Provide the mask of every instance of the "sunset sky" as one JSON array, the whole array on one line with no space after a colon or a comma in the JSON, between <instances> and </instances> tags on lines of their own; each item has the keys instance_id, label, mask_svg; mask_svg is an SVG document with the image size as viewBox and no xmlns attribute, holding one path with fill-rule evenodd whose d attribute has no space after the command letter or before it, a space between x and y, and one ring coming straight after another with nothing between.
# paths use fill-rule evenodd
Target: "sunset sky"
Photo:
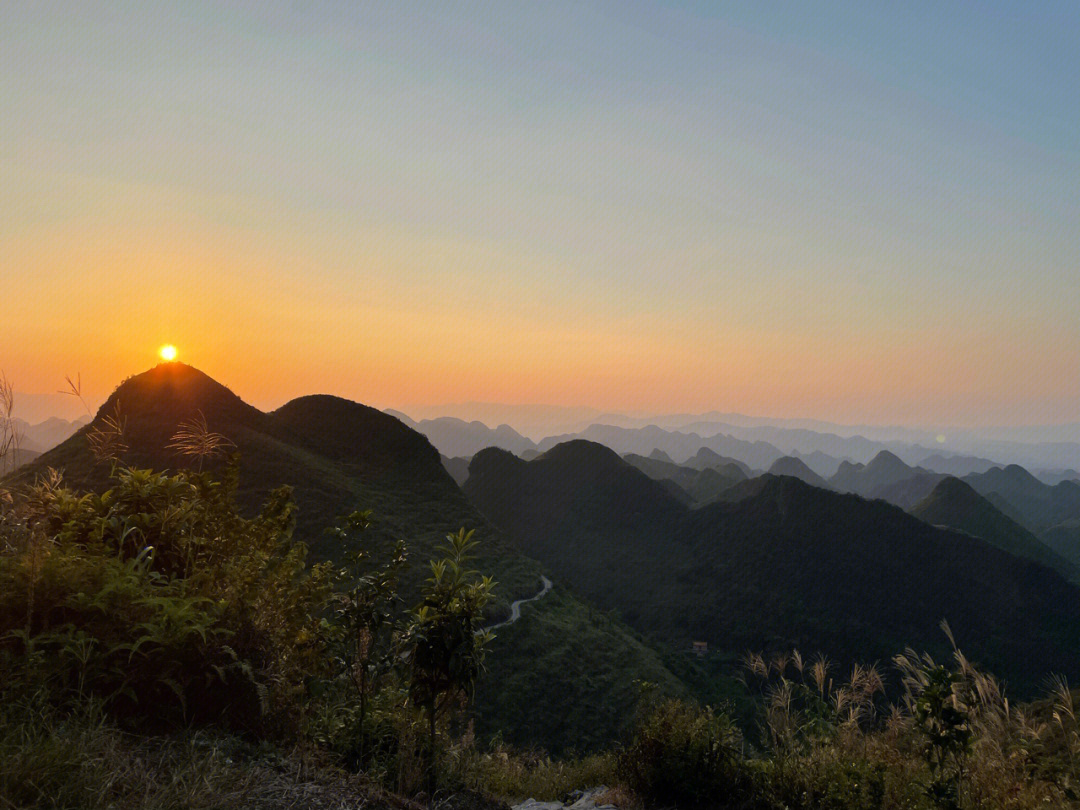
<instances>
[{"instance_id":1,"label":"sunset sky","mask_svg":"<svg viewBox=\"0 0 1080 810\"><path fill-rule=\"evenodd\" d=\"M883 423L975 425L1080 420L1080 5L1073 3L809 3L591 4L205 3L58 4L6 3L0 22L0 267L0 368L27 394L54 392L76 371L93 399L155 363L162 343L264 409L305 393L330 392L382 407L473 401L575 405L626 411L722 411Z\"/></svg>"}]
</instances>

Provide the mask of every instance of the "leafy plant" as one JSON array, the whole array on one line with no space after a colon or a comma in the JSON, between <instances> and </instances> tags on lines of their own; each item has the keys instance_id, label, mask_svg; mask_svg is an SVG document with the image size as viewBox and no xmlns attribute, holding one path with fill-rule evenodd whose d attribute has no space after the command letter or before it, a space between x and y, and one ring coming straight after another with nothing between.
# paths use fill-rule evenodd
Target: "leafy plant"
<instances>
[{"instance_id":1,"label":"leafy plant","mask_svg":"<svg viewBox=\"0 0 1080 810\"><path fill-rule=\"evenodd\" d=\"M338 582L350 583L332 596L333 617L323 624L329 641L328 650L338 671L353 689L358 705L355 732L358 764L367 764L366 749L368 708L371 697L397 664L396 650L398 622L401 612L401 598L398 592L398 579L407 562L405 544L399 540L387 561L376 562L372 552L362 547L347 557L349 565L338 570ZM329 533L343 544L352 547L371 524L371 510L353 512Z\"/></svg>"},{"instance_id":2,"label":"leafy plant","mask_svg":"<svg viewBox=\"0 0 1080 810\"><path fill-rule=\"evenodd\" d=\"M715 805L722 796L734 799L749 792L749 774L741 761L742 745L741 735L727 715L681 700L666 700L644 715L627 747L619 758L619 773L633 790L645 798L665 805L694 806Z\"/></svg>"},{"instance_id":3,"label":"leafy plant","mask_svg":"<svg viewBox=\"0 0 1080 810\"><path fill-rule=\"evenodd\" d=\"M425 584L422 601L414 611L404 640L404 647L409 665L409 693L415 704L423 708L427 719L429 736L429 786L433 788L437 778L438 761L436 739L437 721L456 699L461 706L466 703L482 670L484 649L491 635L479 626L494 584L491 579L465 567L476 544L471 531L462 530L447 536L446 557L430 563L432 574Z\"/></svg>"},{"instance_id":4,"label":"leafy plant","mask_svg":"<svg viewBox=\"0 0 1080 810\"><path fill-rule=\"evenodd\" d=\"M306 567L306 548L291 538L294 507L286 489L273 494L258 517L241 517L233 500L236 479L234 466L223 480L185 471L172 476L144 470L114 469L112 488L100 494L79 494L67 488L56 473L23 492L15 510L18 519L5 521L6 549L0 556L0 653L23 684L45 684L59 704L99 698L112 713L133 723L221 722L250 728L294 725L308 677L325 667L318 630L318 614L330 587L328 566Z\"/></svg>"}]
</instances>

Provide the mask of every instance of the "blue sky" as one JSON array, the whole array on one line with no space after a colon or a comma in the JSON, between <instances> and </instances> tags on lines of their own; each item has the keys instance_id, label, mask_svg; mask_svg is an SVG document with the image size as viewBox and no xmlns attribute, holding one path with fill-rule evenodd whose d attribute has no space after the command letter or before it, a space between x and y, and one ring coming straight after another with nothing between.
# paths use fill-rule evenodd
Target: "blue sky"
<instances>
[{"instance_id":1,"label":"blue sky","mask_svg":"<svg viewBox=\"0 0 1080 810\"><path fill-rule=\"evenodd\" d=\"M656 410L723 410L870 421L1002 423L1075 420L1080 396L1080 267L1080 7L1073 4L664 3L560 4L26 4L11 6L0 26L0 248L0 271L17 282L20 304L0 334L14 376L33 389L77 365L108 388L160 342L175 342L193 363L233 379L265 403L313 387L387 405L472 399ZM135 313L95 329L77 314L87 301ZM255 369L271 360L287 372L270 381Z\"/></svg>"}]
</instances>

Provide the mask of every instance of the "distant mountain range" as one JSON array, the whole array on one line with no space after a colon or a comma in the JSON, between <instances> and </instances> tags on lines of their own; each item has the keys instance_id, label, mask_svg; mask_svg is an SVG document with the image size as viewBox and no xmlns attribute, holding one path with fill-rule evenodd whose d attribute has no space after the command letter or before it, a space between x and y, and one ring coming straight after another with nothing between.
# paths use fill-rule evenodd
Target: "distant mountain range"
<instances>
[{"instance_id":1,"label":"distant mountain range","mask_svg":"<svg viewBox=\"0 0 1080 810\"><path fill-rule=\"evenodd\" d=\"M1018 465L998 466L990 459L937 452L921 455L925 448L906 446L909 457L920 457L922 462L914 465L888 449L878 449L866 463L836 458L819 449L804 453L796 448L787 456L776 445L763 441L749 441L723 434L708 436L653 426L631 427L592 424L576 435L545 438L535 445L506 425L491 431L481 424L443 418L416 425L429 433L435 443L463 451L461 455L443 461L460 487L468 482L468 460L481 445L504 448L526 460L533 460L555 446L578 439L593 440L621 454L627 462L660 483L672 497L687 506L700 506L734 497L732 487L767 470L770 474L794 477L817 488L857 494L866 498L883 500L911 512L921 506L947 478L963 478L994 510L1047 549L1055 548L1053 558L1034 556L1068 574L1060 562L1080 556L1073 548L1078 541L1069 521L1080 520L1080 474L1071 469L1043 473L1041 479ZM806 437L811 431L758 425L755 435ZM881 445L858 437L846 437L845 449L873 449ZM971 527L959 521L940 520L940 524L971 532Z\"/></svg>"},{"instance_id":2,"label":"distant mountain range","mask_svg":"<svg viewBox=\"0 0 1080 810\"><path fill-rule=\"evenodd\" d=\"M695 459L699 466L681 465L675 464L661 451L655 451L648 457L632 454L624 455L624 460L653 479L662 483L681 501L688 504L702 505L713 502L725 491L736 484L747 479L749 474L743 465L711 453L714 458L702 455L710 452L703 449Z\"/></svg>"},{"instance_id":3,"label":"distant mountain range","mask_svg":"<svg viewBox=\"0 0 1080 810\"><path fill-rule=\"evenodd\" d=\"M390 410L386 412L427 437L440 453L448 457L470 457L481 450L493 446L502 448L519 455L527 450L536 449L535 443L520 434L512 428L504 424L492 429L478 421L468 422L450 417L443 417L415 422L406 415L396 411Z\"/></svg>"},{"instance_id":4,"label":"distant mountain range","mask_svg":"<svg viewBox=\"0 0 1080 810\"><path fill-rule=\"evenodd\" d=\"M23 449L21 448L15 449L13 448L8 450L5 454L0 455L0 477L29 463L41 455L36 451Z\"/></svg>"},{"instance_id":5,"label":"distant mountain range","mask_svg":"<svg viewBox=\"0 0 1080 810\"><path fill-rule=\"evenodd\" d=\"M20 445L23 450L41 453L50 449L61 443L90 421L90 417L83 417L73 420L66 420L54 417L35 424L31 424L18 418L14 419L14 426L20 437Z\"/></svg>"},{"instance_id":6,"label":"distant mountain range","mask_svg":"<svg viewBox=\"0 0 1080 810\"><path fill-rule=\"evenodd\" d=\"M937 623L946 618L967 652L1029 690L1050 670L1080 668L1080 592L1052 569L1007 552L970 533L938 528L886 503L814 487L792 477L767 475L735 485L718 503L694 509L608 447L576 440L560 444L529 463L503 450L489 449L473 457L465 490L470 499L529 555L542 560L559 579L593 602L618 610L631 625L666 643L700 640L725 650L792 645L846 657L887 657L906 643L943 653L946 645ZM894 484L900 467L885 457L863 476L880 484Z\"/></svg>"},{"instance_id":7,"label":"distant mountain range","mask_svg":"<svg viewBox=\"0 0 1080 810\"><path fill-rule=\"evenodd\" d=\"M994 468L984 473L966 476L964 480L982 495L996 497L1006 512L1016 515L1021 523L1031 530L1040 533L1067 520L1080 519L1080 481L1065 480L1052 486L1042 482L1025 469L1017 465L1010 465L1004 468Z\"/></svg>"},{"instance_id":8,"label":"distant mountain range","mask_svg":"<svg viewBox=\"0 0 1080 810\"><path fill-rule=\"evenodd\" d=\"M773 463L768 471L769 475L794 477L812 486L823 488L830 488L828 484L823 477L814 472L802 459L792 456L784 456Z\"/></svg>"},{"instance_id":9,"label":"distant mountain range","mask_svg":"<svg viewBox=\"0 0 1080 810\"><path fill-rule=\"evenodd\" d=\"M917 429L896 426L844 425L818 420L756 417L733 413L679 414L645 416L605 413L583 408L552 408L534 405L508 406L486 403L412 409L419 419L433 421L439 417L453 417L468 424L478 420L484 424L508 424L524 438L541 445L546 437L557 442L571 438L597 438L583 434L590 426L601 425L629 430L658 429L708 438L720 434L752 443L761 441L772 445L783 455L802 457L817 474L830 478L840 460L866 463L879 452L887 449L909 464L922 466L940 473L960 476L1011 463L1021 464L1039 474L1055 475L1080 466L1080 422L1054 426L967 428L950 427ZM632 452L648 455L648 449L614 447L618 453ZM810 460L816 453L827 458ZM503 446L491 441L487 446Z\"/></svg>"},{"instance_id":10,"label":"distant mountain range","mask_svg":"<svg viewBox=\"0 0 1080 810\"><path fill-rule=\"evenodd\" d=\"M878 498L905 508L913 506L927 496L944 476L922 467L913 467L903 462L900 458L888 451L881 451L867 465L842 462L837 472L829 481L830 486L838 491L855 493L867 498Z\"/></svg>"},{"instance_id":11,"label":"distant mountain range","mask_svg":"<svg viewBox=\"0 0 1080 810\"><path fill-rule=\"evenodd\" d=\"M974 473L984 473L1000 464L987 457L952 452L915 443L872 439L859 435L843 436L800 428L787 428L770 425L745 426L694 421L673 430L656 425L630 426L595 422L571 433L557 434L535 441L507 424L491 428L481 422L445 417L415 421L399 411L387 411L426 436L446 458L468 458L486 447L497 447L529 459L552 447L575 438L603 443L621 455L648 456L657 449L674 462L686 463L703 448L745 464L749 470L767 470L781 457L799 458L818 477L829 480L838 473L842 464L867 464L884 451L911 467L922 468L925 472L960 477ZM1058 466L1033 464L1043 481L1052 484L1065 480L1080 480L1080 474L1063 462L1080 465L1080 443L1071 449L1063 445L1046 457L1061 462ZM929 493L929 487L896 496L911 505ZM1037 446L1028 455L1039 457Z\"/></svg>"},{"instance_id":12,"label":"distant mountain range","mask_svg":"<svg viewBox=\"0 0 1080 810\"><path fill-rule=\"evenodd\" d=\"M65 440L90 421L88 417L71 421L58 418L51 418L36 424L32 424L17 418L13 419L11 425L17 438L16 445L0 458L0 475L4 475L34 460L44 452Z\"/></svg>"},{"instance_id":13,"label":"distant mountain range","mask_svg":"<svg viewBox=\"0 0 1080 810\"><path fill-rule=\"evenodd\" d=\"M790 475L814 486L886 501L909 510L927 498L945 477L963 477L998 510L1038 537L1064 521L1080 518L1080 474L1071 469L1043 474L1043 480L1017 465L1002 467L985 458L935 452L921 457L920 464L911 464L890 450L878 449L866 463L836 458L819 449L804 453L796 448L788 456L770 442L745 440L722 434L709 436L648 426L635 428L593 424L577 435L546 438L535 444L506 425L493 430L477 422L469 423L454 419L437 419L415 424L444 452L446 467L460 486L468 479L468 459L483 447L500 447L530 461L548 449L576 438L598 442L624 456L629 463L665 485L670 493L687 505L702 505L717 500L724 491L744 478L752 478L763 470L780 475ZM780 428L766 427L754 429L776 436ZM863 450L880 446L860 440ZM786 435L807 434L807 430L788 430ZM920 456L912 447L908 446L907 453Z\"/></svg>"}]
</instances>

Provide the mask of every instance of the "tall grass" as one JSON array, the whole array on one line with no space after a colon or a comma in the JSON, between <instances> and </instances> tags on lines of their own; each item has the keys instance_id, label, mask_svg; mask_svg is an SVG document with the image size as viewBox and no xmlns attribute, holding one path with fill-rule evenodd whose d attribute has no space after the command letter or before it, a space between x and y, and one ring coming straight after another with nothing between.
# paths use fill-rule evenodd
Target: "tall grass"
<instances>
[{"instance_id":1,"label":"tall grass","mask_svg":"<svg viewBox=\"0 0 1080 810\"><path fill-rule=\"evenodd\" d=\"M468 752L464 766L465 782L471 787L493 795L517 801L529 798L545 801L560 800L575 789L614 785L620 782L617 770L617 755L613 752L555 761L543 752L520 751L501 745L497 745L487 752Z\"/></svg>"},{"instance_id":2,"label":"tall grass","mask_svg":"<svg viewBox=\"0 0 1080 810\"><path fill-rule=\"evenodd\" d=\"M315 749L280 750L207 731L194 731L164 736L132 735L121 730L92 702L71 713L63 713L32 697L22 702L0 706L0 806L7 810L157 810L243 808L332 810L354 807L420 810L417 806L387 794L363 778L335 767Z\"/></svg>"},{"instance_id":3,"label":"tall grass","mask_svg":"<svg viewBox=\"0 0 1080 810\"><path fill-rule=\"evenodd\" d=\"M4 372L0 371L0 476L4 475L17 465L21 439L15 419L15 395L13 385Z\"/></svg>"},{"instance_id":4,"label":"tall grass","mask_svg":"<svg viewBox=\"0 0 1080 810\"><path fill-rule=\"evenodd\" d=\"M910 649L892 659L901 692L895 702L886 701L885 673L877 667L854 666L848 678L833 680L827 660L820 658L805 668L798 653L766 660L762 655L748 655L745 666L752 682L757 681L762 698L762 722L768 732L759 770L758 796L767 806L800 807L957 808L987 810L1078 806L1077 775L1080 741L1072 695L1065 680L1057 678L1043 709L1013 705L999 679L978 669L956 645L947 625L942 626L954 649L948 665Z\"/></svg>"}]
</instances>

